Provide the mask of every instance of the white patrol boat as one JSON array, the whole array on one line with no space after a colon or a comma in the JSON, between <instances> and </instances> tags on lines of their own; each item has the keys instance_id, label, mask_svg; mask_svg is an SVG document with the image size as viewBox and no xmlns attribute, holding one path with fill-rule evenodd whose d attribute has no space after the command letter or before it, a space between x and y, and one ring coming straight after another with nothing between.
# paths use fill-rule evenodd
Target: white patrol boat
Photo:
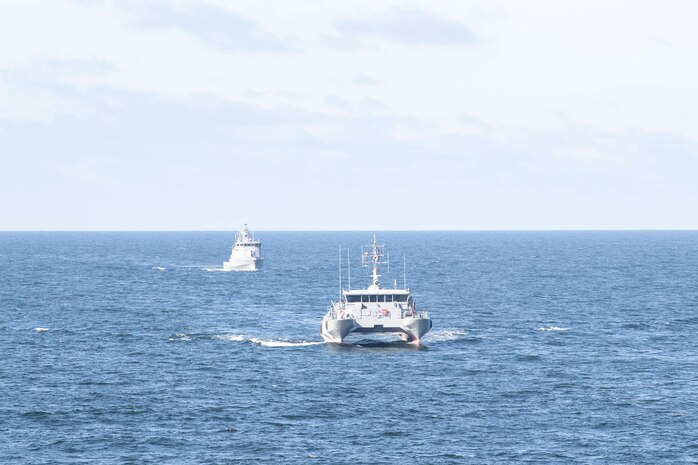
<instances>
[{"instance_id":1,"label":"white patrol boat","mask_svg":"<svg viewBox=\"0 0 698 465\"><path fill-rule=\"evenodd\" d=\"M417 311L415 302L408 288L398 289L396 283L393 289L381 288L379 284L379 265L387 263L382 261L384 246L377 244L375 238L369 252L362 254L362 264L367 267L369 261L372 268L372 283L367 289L351 290L343 290L341 282L341 253L340 257L340 301L332 303L321 323L320 334L326 342L342 343L347 336L354 333L395 333L404 341L419 344L421 339L431 328L432 324L427 311Z\"/></svg>"},{"instance_id":2,"label":"white patrol boat","mask_svg":"<svg viewBox=\"0 0 698 465\"><path fill-rule=\"evenodd\" d=\"M246 223L243 228L237 236L236 241L232 249L229 261L224 262L223 267L224 271L255 271L261 269L263 262L261 255L261 242L254 239L248 228Z\"/></svg>"}]
</instances>

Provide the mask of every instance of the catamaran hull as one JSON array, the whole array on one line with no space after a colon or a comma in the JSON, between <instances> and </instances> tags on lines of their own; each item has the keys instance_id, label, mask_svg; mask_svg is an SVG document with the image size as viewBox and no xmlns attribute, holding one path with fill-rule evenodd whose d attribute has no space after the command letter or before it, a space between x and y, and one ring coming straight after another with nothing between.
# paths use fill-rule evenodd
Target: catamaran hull
<instances>
[{"instance_id":1,"label":"catamaran hull","mask_svg":"<svg viewBox=\"0 0 698 465\"><path fill-rule=\"evenodd\" d=\"M321 335L326 342L343 343L344 338L354 329L355 323L353 319L324 319L321 325Z\"/></svg>"},{"instance_id":2,"label":"catamaran hull","mask_svg":"<svg viewBox=\"0 0 698 465\"><path fill-rule=\"evenodd\" d=\"M423 318L405 318L398 322L391 323L384 321L380 324L370 325L363 325L353 319L324 319L321 325L321 335L326 342L343 343L345 338L354 333L368 334L373 333L396 333L404 341L418 343L424 335L428 333L432 326L431 320Z\"/></svg>"},{"instance_id":3,"label":"catamaran hull","mask_svg":"<svg viewBox=\"0 0 698 465\"><path fill-rule=\"evenodd\" d=\"M230 261L224 262L223 269L225 271L256 271L262 268L263 260L262 258L256 258L247 260Z\"/></svg>"},{"instance_id":4,"label":"catamaran hull","mask_svg":"<svg viewBox=\"0 0 698 465\"><path fill-rule=\"evenodd\" d=\"M410 342L419 342L424 335L429 332L432 326L432 323L430 319L425 319L405 318L401 327L402 332L400 333L400 337L404 340Z\"/></svg>"}]
</instances>

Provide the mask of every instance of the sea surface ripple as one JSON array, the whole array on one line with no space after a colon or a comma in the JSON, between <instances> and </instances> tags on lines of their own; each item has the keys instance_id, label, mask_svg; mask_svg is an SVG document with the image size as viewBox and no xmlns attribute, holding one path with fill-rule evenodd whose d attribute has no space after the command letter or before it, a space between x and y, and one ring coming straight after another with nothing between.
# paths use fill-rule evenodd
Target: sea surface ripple
<instances>
[{"instance_id":1,"label":"sea surface ripple","mask_svg":"<svg viewBox=\"0 0 698 465\"><path fill-rule=\"evenodd\" d=\"M349 464L626 463L631 464L698 463L698 232L384 232L377 235L395 258L382 280L388 287L403 280L402 254L407 257L407 285L412 288L420 309L429 309L435 326L420 348L396 342L356 338L346 345L324 344L318 335L320 319L337 292L337 256L339 244L352 255L352 287L366 287L367 273L358 266L361 245L371 242L373 232L258 232L266 259L264 271L256 273L220 272L229 253L234 233L5 233L0 239L0 463L37 464L185 464L208 463Z\"/></svg>"}]
</instances>

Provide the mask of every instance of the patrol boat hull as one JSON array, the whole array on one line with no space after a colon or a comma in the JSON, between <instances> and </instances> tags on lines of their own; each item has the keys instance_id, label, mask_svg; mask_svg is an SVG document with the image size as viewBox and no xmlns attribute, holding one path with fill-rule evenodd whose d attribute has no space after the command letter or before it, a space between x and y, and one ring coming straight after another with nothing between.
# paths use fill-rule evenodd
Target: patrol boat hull
<instances>
[{"instance_id":1,"label":"patrol boat hull","mask_svg":"<svg viewBox=\"0 0 698 465\"><path fill-rule=\"evenodd\" d=\"M263 264L263 258L256 258L254 259L237 259L232 261L228 261L224 262L223 267L223 271L256 271L261 269Z\"/></svg>"}]
</instances>

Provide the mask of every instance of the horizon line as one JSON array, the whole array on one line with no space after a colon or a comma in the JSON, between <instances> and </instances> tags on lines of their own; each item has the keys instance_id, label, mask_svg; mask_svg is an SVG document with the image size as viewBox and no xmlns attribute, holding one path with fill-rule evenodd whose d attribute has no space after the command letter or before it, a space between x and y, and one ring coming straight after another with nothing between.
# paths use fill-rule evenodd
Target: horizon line
<instances>
[{"instance_id":1,"label":"horizon line","mask_svg":"<svg viewBox=\"0 0 698 465\"><path fill-rule=\"evenodd\" d=\"M573 229L568 229L349 229L345 230L339 229L263 229L255 230L255 233L262 232L698 232L698 229L690 228L647 228L625 229ZM202 232L235 232L239 229L6 229L0 229L0 233L137 233L141 232L154 233L166 232L179 233Z\"/></svg>"}]
</instances>

